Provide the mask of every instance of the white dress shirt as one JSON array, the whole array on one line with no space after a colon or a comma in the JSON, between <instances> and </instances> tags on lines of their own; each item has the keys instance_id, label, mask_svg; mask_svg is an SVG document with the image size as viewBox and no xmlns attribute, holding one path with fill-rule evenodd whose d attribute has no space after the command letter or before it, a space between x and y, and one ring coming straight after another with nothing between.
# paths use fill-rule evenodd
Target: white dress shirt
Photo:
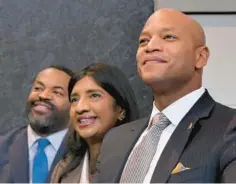
<instances>
[{"instance_id":1,"label":"white dress shirt","mask_svg":"<svg viewBox=\"0 0 236 184\"><path fill-rule=\"evenodd\" d=\"M45 148L45 152L48 160L48 170L50 170L52 164L58 150L64 137L67 132L68 128L64 130L60 131L53 134L47 137L44 138L47 138L49 140L50 144ZM37 147L38 145L37 140L41 138L40 136L36 134L30 126L31 125L28 125L27 130L28 140L29 158L29 171L30 183L32 183L32 176L33 160L37 152Z\"/></svg>"},{"instance_id":2,"label":"white dress shirt","mask_svg":"<svg viewBox=\"0 0 236 184\"><path fill-rule=\"evenodd\" d=\"M205 92L205 88L202 87L197 90L194 91L179 99L164 109L162 112L170 121L171 123L168 127L164 129L160 137L159 144L158 142L157 150L150 165L149 169L146 175L143 183L150 183L153 174L156 166L160 157L160 156L166 145L171 136L178 125L183 118L203 94ZM151 123L151 121L154 116L160 112L156 107L154 101L153 103L153 107L151 115L149 121L149 126ZM134 148L139 145L139 144L148 131L147 127L141 135ZM133 152L134 151L132 151L129 157L131 156Z\"/></svg>"}]
</instances>

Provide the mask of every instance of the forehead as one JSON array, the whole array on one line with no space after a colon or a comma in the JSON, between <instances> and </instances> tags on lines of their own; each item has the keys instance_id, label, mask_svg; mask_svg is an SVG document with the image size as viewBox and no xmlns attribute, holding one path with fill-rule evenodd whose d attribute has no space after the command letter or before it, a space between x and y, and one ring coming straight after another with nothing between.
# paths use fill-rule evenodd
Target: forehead
<instances>
[{"instance_id":1,"label":"forehead","mask_svg":"<svg viewBox=\"0 0 236 184\"><path fill-rule=\"evenodd\" d=\"M89 76L86 76L84 77L77 82L76 83L72 91L72 92L76 92L94 90L102 90L106 91L98 84L97 83L93 78Z\"/></svg>"},{"instance_id":2,"label":"forehead","mask_svg":"<svg viewBox=\"0 0 236 184\"><path fill-rule=\"evenodd\" d=\"M70 78L70 76L64 72L53 68L49 68L40 72L37 76L34 81L34 83L36 82L40 82L44 84L44 85L53 86L59 86L67 88Z\"/></svg>"},{"instance_id":3,"label":"forehead","mask_svg":"<svg viewBox=\"0 0 236 184\"><path fill-rule=\"evenodd\" d=\"M148 32L154 31L156 32L161 31L165 32L169 31L173 31L181 33L184 32L185 34L190 33L191 30L189 29L190 19L186 16L168 12L169 13L157 12L150 16L145 25L142 32L150 31Z\"/></svg>"}]
</instances>

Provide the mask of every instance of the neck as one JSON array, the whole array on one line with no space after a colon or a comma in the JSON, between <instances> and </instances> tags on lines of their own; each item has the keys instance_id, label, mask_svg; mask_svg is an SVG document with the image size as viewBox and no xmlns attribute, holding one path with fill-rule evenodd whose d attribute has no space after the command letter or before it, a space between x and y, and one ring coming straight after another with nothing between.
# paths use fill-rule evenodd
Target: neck
<instances>
[{"instance_id":1,"label":"neck","mask_svg":"<svg viewBox=\"0 0 236 184\"><path fill-rule=\"evenodd\" d=\"M55 132L46 133L38 132L35 131L35 133L41 137L47 137L58 132L65 130L67 127L66 127L63 129L59 130Z\"/></svg>"},{"instance_id":2,"label":"neck","mask_svg":"<svg viewBox=\"0 0 236 184\"><path fill-rule=\"evenodd\" d=\"M66 124L63 126L58 127L53 129L53 131L51 128L47 127L41 127L37 125L30 123L29 125L34 132L38 135L42 137L47 137L51 135L61 131L67 129L69 125L67 124Z\"/></svg>"},{"instance_id":3,"label":"neck","mask_svg":"<svg viewBox=\"0 0 236 184\"><path fill-rule=\"evenodd\" d=\"M155 104L158 110L162 111L163 110L171 104L178 100L179 99L192 92L200 88L201 86L201 85L190 88L188 87L190 86L183 86L183 87L176 90L172 89L169 91L160 92L153 90L153 93Z\"/></svg>"},{"instance_id":4,"label":"neck","mask_svg":"<svg viewBox=\"0 0 236 184\"><path fill-rule=\"evenodd\" d=\"M89 168L91 178L95 173L96 171L96 164L100 151L101 146L101 142L97 142L99 143L88 143L89 145Z\"/></svg>"}]
</instances>

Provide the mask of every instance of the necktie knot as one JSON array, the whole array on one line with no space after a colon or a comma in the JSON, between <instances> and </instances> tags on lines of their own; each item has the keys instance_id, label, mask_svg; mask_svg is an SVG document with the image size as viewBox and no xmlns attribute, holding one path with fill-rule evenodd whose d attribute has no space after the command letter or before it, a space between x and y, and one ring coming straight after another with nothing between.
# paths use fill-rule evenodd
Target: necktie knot
<instances>
[{"instance_id":1,"label":"necktie knot","mask_svg":"<svg viewBox=\"0 0 236 184\"><path fill-rule=\"evenodd\" d=\"M153 118L151 123L152 125L156 125L160 127L163 127L161 126L166 127L170 124L170 123L169 119L162 113L160 113L156 114Z\"/></svg>"},{"instance_id":2,"label":"necktie knot","mask_svg":"<svg viewBox=\"0 0 236 184\"><path fill-rule=\"evenodd\" d=\"M38 141L38 150L44 150L50 143L48 139L44 138L40 138Z\"/></svg>"}]
</instances>

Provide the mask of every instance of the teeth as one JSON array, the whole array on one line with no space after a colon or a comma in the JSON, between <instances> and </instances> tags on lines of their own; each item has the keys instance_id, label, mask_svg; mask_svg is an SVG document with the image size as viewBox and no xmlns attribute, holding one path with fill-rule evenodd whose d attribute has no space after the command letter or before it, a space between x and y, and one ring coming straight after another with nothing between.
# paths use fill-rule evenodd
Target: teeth
<instances>
[{"instance_id":1,"label":"teeth","mask_svg":"<svg viewBox=\"0 0 236 184\"><path fill-rule=\"evenodd\" d=\"M36 106L47 107L45 108L49 108L51 107L47 104L36 104Z\"/></svg>"},{"instance_id":2,"label":"teeth","mask_svg":"<svg viewBox=\"0 0 236 184\"><path fill-rule=\"evenodd\" d=\"M48 108L48 106L44 105L37 105L40 107L44 107Z\"/></svg>"},{"instance_id":3,"label":"teeth","mask_svg":"<svg viewBox=\"0 0 236 184\"><path fill-rule=\"evenodd\" d=\"M47 107L42 105L37 105L33 107L34 110L42 112L48 112L52 110Z\"/></svg>"},{"instance_id":4,"label":"teeth","mask_svg":"<svg viewBox=\"0 0 236 184\"><path fill-rule=\"evenodd\" d=\"M81 118L80 123L88 123L92 120L90 119L82 119Z\"/></svg>"}]
</instances>

